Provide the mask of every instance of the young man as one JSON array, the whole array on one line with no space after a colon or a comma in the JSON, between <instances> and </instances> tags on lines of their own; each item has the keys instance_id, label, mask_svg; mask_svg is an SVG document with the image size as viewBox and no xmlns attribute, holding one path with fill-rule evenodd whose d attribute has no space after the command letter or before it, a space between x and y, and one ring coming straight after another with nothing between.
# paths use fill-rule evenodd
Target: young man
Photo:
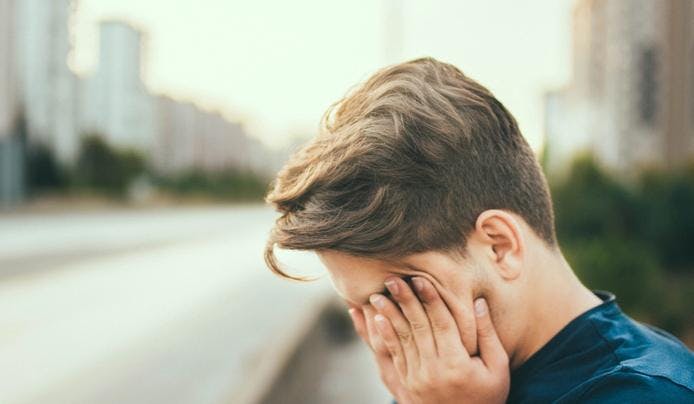
<instances>
[{"instance_id":1,"label":"young man","mask_svg":"<svg viewBox=\"0 0 694 404\"><path fill-rule=\"evenodd\" d=\"M399 403L527 402L694 402L694 354L676 339L661 330L635 322L620 311L612 293L590 291L581 284L565 260L556 241L552 203L543 172L509 111L486 89L453 66L430 58L423 58L382 69L325 113L320 134L292 157L279 173L266 200L282 213L271 232L265 253L266 264L277 274L293 279L306 279L283 273L273 255L274 246L315 251L328 271L337 293L347 302L357 331L372 350L384 383Z\"/></svg>"}]
</instances>

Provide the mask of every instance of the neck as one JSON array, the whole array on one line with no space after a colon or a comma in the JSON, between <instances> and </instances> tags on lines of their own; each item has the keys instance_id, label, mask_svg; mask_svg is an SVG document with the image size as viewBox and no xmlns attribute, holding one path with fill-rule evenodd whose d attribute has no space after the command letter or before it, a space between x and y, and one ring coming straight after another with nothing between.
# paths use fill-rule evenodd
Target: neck
<instances>
[{"instance_id":1,"label":"neck","mask_svg":"<svg viewBox=\"0 0 694 404\"><path fill-rule=\"evenodd\" d=\"M512 369L519 367L540 349L571 321L586 311L600 304L602 301L581 283L559 250L555 252L548 252L538 264L531 275L532 288L528 300L529 304L524 317L526 321L519 327L524 327L519 334L521 337L510 359Z\"/></svg>"}]
</instances>

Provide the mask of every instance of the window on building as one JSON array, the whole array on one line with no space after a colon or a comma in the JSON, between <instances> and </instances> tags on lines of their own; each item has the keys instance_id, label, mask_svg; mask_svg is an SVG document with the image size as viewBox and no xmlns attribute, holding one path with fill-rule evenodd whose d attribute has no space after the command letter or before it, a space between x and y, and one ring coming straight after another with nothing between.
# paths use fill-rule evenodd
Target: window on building
<instances>
[{"instance_id":1,"label":"window on building","mask_svg":"<svg viewBox=\"0 0 694 404\"><path fill-rule=\"evenodd\" d=\"M658 105L657 101L658 83L658 59L656 50L653 46L642 48L638 62L638 110L642 122L646 124L651 125L655 123L657 116Z\"/></svg>"}]
</instances>

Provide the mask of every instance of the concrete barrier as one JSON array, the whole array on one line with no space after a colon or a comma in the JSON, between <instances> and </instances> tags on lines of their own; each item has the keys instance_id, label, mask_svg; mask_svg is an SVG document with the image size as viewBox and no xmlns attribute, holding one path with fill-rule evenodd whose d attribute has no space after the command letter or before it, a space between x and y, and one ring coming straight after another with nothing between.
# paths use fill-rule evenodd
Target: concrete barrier
<instances>
[{"instance_id":1,"label":"concrete barrier","mask_svg":"<svg viewBox=\"0 0 694 404\"><path fill-rule=\"evenodd\" d=\"M321 293L316 296L314 303L301 313L297 313L296 320L291 322L281 337L269 340L256 368L249 374L244 388L228 402L236 404L255 404L275 402L290 403L286 399L286 391L295 389L293 381L298 379L288 374L288 369L297 362L297 357L302 355L307 342L311 343L318 342L316 348L324 348L323 338L316 338L317 331L321 330L327 318L334 316L336 303L333 296L327 293ZM309 381L306 377L298 377L299 380ZM285 397L278 402L275 397ZM319 349L314 354L320 355L321 350Z\"/></svg>"},{"instance_id":2,"label":"concrete barrier","mask_svg":"<svg viewBox=\"0 0 694 404\"><path fill-rule=\"evenodd\" d=\"M256 404L315 404L390 403L390 394L381 383L371 352L361 341L354 331L344 305L335 299L330 299L318 317L316 323L304 334L304 338L284 364L277 362L278 366L283 365L266 393Z\"/></svg>"}]
</instances>

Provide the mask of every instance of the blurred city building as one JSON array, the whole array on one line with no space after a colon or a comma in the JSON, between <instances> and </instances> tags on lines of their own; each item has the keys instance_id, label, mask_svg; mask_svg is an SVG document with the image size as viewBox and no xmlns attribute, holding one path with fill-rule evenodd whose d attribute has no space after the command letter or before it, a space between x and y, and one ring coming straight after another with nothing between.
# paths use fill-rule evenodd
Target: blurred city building
<instances>
[{"instance_id":1,"label":"blurred city building","mask_svg":"<svg viewBox=\"0 0 694 404\"><path fill-rule=\"evenodd\" d=\"M198 139L198 144L196 148L196 153L198 164L203 168L210 171L215 171L230 168L230 164L234 163L235 165L244 169L253 169L254 167L250 165L249 156L252 152L248 138L244 134L243 128L240 123L228 121L220 112L205 112L203 116L201 133L205 134ZM264 151L264 147L257 151L262 155Z\"/></svg>"},{"instance_id":2,"label":"blurred city building","mask_svg":"<svg viewBox=\"0 0 694 404\"><path fill-rule=\"evenodd\" d=\"M153 161L159 171L165 173L175 173L195 168L207 171L218 171L230 168L237 168L269 174L274 167L270 161L253 161L251 157L257 154L261 159L267 159L270 153L260 142L257 150L252 149L254 139L246 135L241 124L227 119L220 113L205 111L193 103L179 101L167 96L156 97L157 134L153 154Z\"/></svg>"},{"instance_id":3,"label":"blurred city building","mask_svg":"<svg viewBox=\"0 0 694 404\"><path fill-rule=\"evenodd\" d=\"M64 168L74 166L78 157L81 138L88 134L98 134L113 147L133 149L139 152L165 175L187 170L216 171L232 168L250 170L261 175L270 175L279 168L285 154L270 150L258 140L247 134L241 124L228 119L217 111L207 111L190 102L151 93L143 79L146 34L125 21L108 20L100 23L99 57L96 69L85 77L79 77L69 67L68 58L74 47L70 32L70 21L77 8L78 0L0 0L0 53L5 56L0 61L0 199L1 205L18 203L23 194L25 158L27 151L34 146L44 146Z\"/></svg>"},{"instance_id":4,"label":"blurred city building","mask_svg":"<svg viewBox=\"0 0 694 404\"><path fill-rule=\"evenodd\" d=\"M93 75L85 80L84 86L80 128L82 132L102 134L110 144L118 147L135 149L147 154L151 151L154 141L154 100L143 83L141 71L142 65L142 33L130 25L119 21L103 21L100 26L100 41L98 66Z\"/></svg>"},{"instance_id":5,"label":"blurred city building","mask_svg":"<svg viewBox=\"0 0 694 404\"><path fill-rule=\"evenodd\" d=\"M153 154L155 166L160 172L179 172L194 166L194 138L189 134L197 132L197 125L196 121L199 111L195 104L187 102L179 102L168 96L159 96L156 100L156 109L159 134L157 136Z\"/></svg>"},{"instance_id":6,"label":"blurred city building","mask_svg":"<svg viewBox=\"0 0 694 404\"><path fill-rule=\"evenodd\" d=\"M241 124L227 119L218 112L209 112L188 101L180 101L168 96L151 94L142 79L144 42L145 35L128 23L117 21L104 21L100 28L100 49L99 66L94 75L86 80L83 99L81 132L102 134L111 145L138 150L150 158L155 168L162 174L173 174L193 169L210 172L233 168L253 171L262 174L271 174L274 170L270 151L260 142L254 143L254 139L246 134Z\"/></svg>"},{"instance_id":7,"label":"blurred city building","mask_svg":"<svg viewBox=\"0 0 694 404\"><path fill-rule=\"evenodd\" d=\"M26 121L28 139L29 143L44 145L53 151L56 158L67 165L75 159L78 147L77 116L77 78L67 65L67 57L72 48L68 22L72 14L74 4L69 0L22 0L15 2L16 21L15 34L17 41L15 51L17 61L19 92L22 114Z\"/></svg>"},{"instance_id":8,"label":"blurred city building","mask_svg":"<svg viewBox=\"0 0 694 404\"><path fill-rule=\"evenodd\" d=\"M578 0L573 13L573 47L572 80L566 87L545 94L545 115L547 158L547 168L550 173L562 173L575 153L589 150L606 166L619 171L625 171L640 165L676 166L694 154L694 3L689 0L665 0L656 2L648 0Z\"/></svg>"},{"instance_id":9,"label":"blurred city building","mask_svg":"<svg viewBox=\"0 0 694 404\"><path fill-rule=\"evenodd\" d=\"M22 139L18 133L19 111L16 83L16 66L12 57L1 57L0 62L0 207L14 205L22 199L24 192L23 186L24 170ZM16 5L14 0L0 0L0 55L13 55L15 50L14 37L14 10Z\"/></svg>"}]
</instances>

